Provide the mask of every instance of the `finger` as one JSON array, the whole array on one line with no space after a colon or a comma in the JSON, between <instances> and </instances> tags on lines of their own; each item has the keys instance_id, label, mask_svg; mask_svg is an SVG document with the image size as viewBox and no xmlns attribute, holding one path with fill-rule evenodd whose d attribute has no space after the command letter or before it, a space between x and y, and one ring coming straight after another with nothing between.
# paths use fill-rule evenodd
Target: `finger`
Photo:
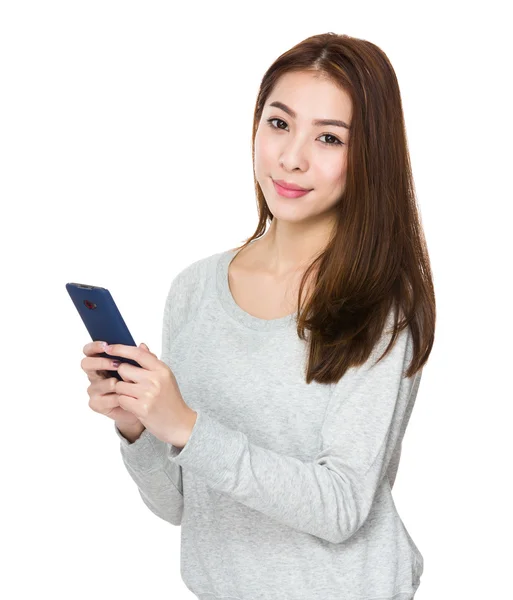
<instances>
[{"instance_id":1,"label":"finger","mask_svg":"<svg viewBox=\"0 0 513 600\"><path fill-rule=\"evenodd\" d=\"M88 372L92 372L102 370L116 370L117 368L113 363L114 359L110 358L99 357L93 356L87 356L81 360L81 367L84 371Z\"/></svg>"},{"instance_id":2,"label":"finger","mask_svg":"<svg viewBox=\"0 0 513 600\"><path fill-rule=\"evenodd\" d=\"M91 394L89 405L94 411L104 414L106 409L111 410L119 406L119 399L118 394L114 391L110 391L111 388L114 389L114 383L108 386L108 391L105 391L105 381L102 381L97 388L97 393ZM110 379L117 381L114 377Z\"/></svg>"},{"instance_id":3,"label":"finger","mask_svg":"<svg viewBox=\"0 0 513 600\"><path fill-rule=\"evenodd\" d=\"M117 385L116 388L117 401L119 402L119 406L125 410L131 413L139 418L146 418L148 411L148 405L146 400L142 401L137 397L134 398L131 394L135 392L131 391L129 394L123 393L121 386ZM133 388L133 384L131 384Z\"/></svg>"},{"instance_id":4,"label":"finger","mask_svg":"<svg viewBox=\"0 0 513 600\"><path fill-rule=\"evenodd\" d=\"M100 398L110 393L115 393L115 385L110 381L115 378L107 376L106 378L100 378L92 381L88 389L88 392L91 397Z\"/></svg>"},{"instance_id":5,"label":"finger","mask_svg":"<svg viewBox=\"0 0 513 600\"><path fill-rule=\"evenodd\" d=\"M118 382L118 378L107 375L107 377L102 382L98 384L101 395L114 394L116 393L116 385Z\"/></svg>"},{"instance_id":6,"label":"finger","mask_svg":"<svg viewBox=\"0 0 513 600\"><path fill-rule=\"evenodd\" d=\"M118 373L121 377L124 382L128 382L132 383L139 384L148 377L149 373L148 369L141 368L128 363L122 362L116 369Z\"/></svg>"},{"instance_id":7,"label":"finger","mask_svg":"<svg viewBox=\"0 0 513 600\"><path fill-rule=\"evenodd\" d=\"M85 370L85 372L91 382L103 381L105 379L109 378L110 376L106 370L99 370L89 371Z\"/></svg>"},{"instance_id":8,"label":"finger","mask_svg":"<svg viewBox=\"0 0 513 600\"><path fill-rule=\"evenodd\" d=\"M154 370L157 366L159 361L156 356L140 347L120 344L114 344L104 350L106 354L112 357L127 358L131 359L139 364L143 369Z\"/></svg>"},{"instance_id":9,"label":"finger","mask_svg":"<svg viewBox=\"0 0 513 600\"><path fill-rule=\"evenodd\" d=\"M151 352L147 345L143 343L142 343L138 346L141 347L148 352L153 355L156 356L153 352L152 354Z\"/></svg>"},{"instance_id":10,"label":"finger","mask_svg":"<svg viewBox=\"0 0 513 600\"><path fill-rule=\"evenodd\" d=\"M113 393L108 393L103 395L102 398L102 407L107 408L111 409L120 406L119 401L119 395L115 392L111 392Z\"/></svg>"},{"instance_id":11,"label":"finger","mask_svg":"<svg viewBox=\"0 0 513 600\"><path fill-rule=\"evenodd\" d=\"M83 347L83 353L87 356L91 356L95 354L100 354L104 352L103 345L104 341L92 341L94 342L90 342Z\"/></svg>"}]
</instances>

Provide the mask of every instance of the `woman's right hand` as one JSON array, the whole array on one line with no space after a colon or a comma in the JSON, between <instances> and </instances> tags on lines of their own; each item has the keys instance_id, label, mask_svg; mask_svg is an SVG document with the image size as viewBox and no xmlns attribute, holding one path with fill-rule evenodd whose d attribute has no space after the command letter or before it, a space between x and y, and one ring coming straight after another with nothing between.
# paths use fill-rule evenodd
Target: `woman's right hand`
<instances>
[{"instance_id":1,"label":"woman's right hand","mask_svg":"<svg viewBox=\"0 0 513 600\"><path fill-rule=\"evenodd\" d=\"M134 414L127 411L120 406L118 400L118 396L115 392L115 385L118 379L114 377L108 377L107 370L117 370L117 367L112 364L114 359L100 356L104 352L101 341L87 343L83 349L85 356L81 362L81 367L87 375L91 385L86 389L89 396L89 407L94 411L104 415L112 419L120 426L145 428Z\"/></svg>"}]
</instances>

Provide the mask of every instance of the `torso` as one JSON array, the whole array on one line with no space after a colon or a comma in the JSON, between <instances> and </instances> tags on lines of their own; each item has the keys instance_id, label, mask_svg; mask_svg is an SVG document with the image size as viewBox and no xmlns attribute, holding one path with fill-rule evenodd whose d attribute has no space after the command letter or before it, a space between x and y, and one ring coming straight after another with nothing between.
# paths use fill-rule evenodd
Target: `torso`
<instances>
[{"instance_id":1,"label":"torso","mask_svg":"<svg viewBox=\"0 0 513 600\"><path fill-rule=\"evenodd\" d=\"M278 280L271 275L262 271L254 266L257 255L256 242L240 251L230 263L228 271L228 282L233 297L238 306L251 315L255 317L268 320L281 318L296 313L299 291L299 287L304 271L299 272ZM308 290L308 282L303 291L303 303Z\"/></svg>"}]
</instances>

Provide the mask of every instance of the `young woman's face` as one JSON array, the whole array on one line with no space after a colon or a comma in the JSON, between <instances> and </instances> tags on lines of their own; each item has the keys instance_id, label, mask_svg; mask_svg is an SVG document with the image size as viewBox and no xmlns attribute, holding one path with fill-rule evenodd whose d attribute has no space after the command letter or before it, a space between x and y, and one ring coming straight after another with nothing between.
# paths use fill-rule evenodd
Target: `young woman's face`
<instances>
[{"instance_id":1,"label":"young woman's face","mask_svg":"<svg viewBox=\"0 0 513 600\"><path fill-rule=\"evenodd\" d=\"M350 127L352 115L352 105L349 95L327 80L318 78L307 72L287 73L281 77L265 104L255 139L255 175L271 212L279 220L298 222L317 218L331 214L345 188L349 131L346 127L333 124L325 125L312 124L314 120L325 119L342 121ZM311 190L306 195L295 198L286 198L279 194L272 180L282 180ZM282 107L270 105L275 102L280 103L296 113L295 118Z\"/></svg>"}]
</instances>

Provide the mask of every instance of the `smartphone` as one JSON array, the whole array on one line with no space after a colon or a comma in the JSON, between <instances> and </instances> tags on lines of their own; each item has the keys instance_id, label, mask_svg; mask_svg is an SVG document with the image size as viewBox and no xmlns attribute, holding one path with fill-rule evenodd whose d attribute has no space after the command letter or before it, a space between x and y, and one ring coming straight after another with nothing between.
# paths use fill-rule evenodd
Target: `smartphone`
<instances>
[{"instance_id":1,"label":"smartphone","mask_svg":"<svg viewBox=\"0 0 513 600\"><path fill-rule=\"evenodd\" d=\"M135 347L136 345L114 300L108 289L97 286L72 282L66 283L66 288L83 322L93 341L105 341L109 344L121 344ZM136 361L123 357L118 357L102 352L97 356L112 358L140 367ZM121 382L122 378L116 370L106 370L110 377L116 377Z\"/></svg>"}]
</instances>

